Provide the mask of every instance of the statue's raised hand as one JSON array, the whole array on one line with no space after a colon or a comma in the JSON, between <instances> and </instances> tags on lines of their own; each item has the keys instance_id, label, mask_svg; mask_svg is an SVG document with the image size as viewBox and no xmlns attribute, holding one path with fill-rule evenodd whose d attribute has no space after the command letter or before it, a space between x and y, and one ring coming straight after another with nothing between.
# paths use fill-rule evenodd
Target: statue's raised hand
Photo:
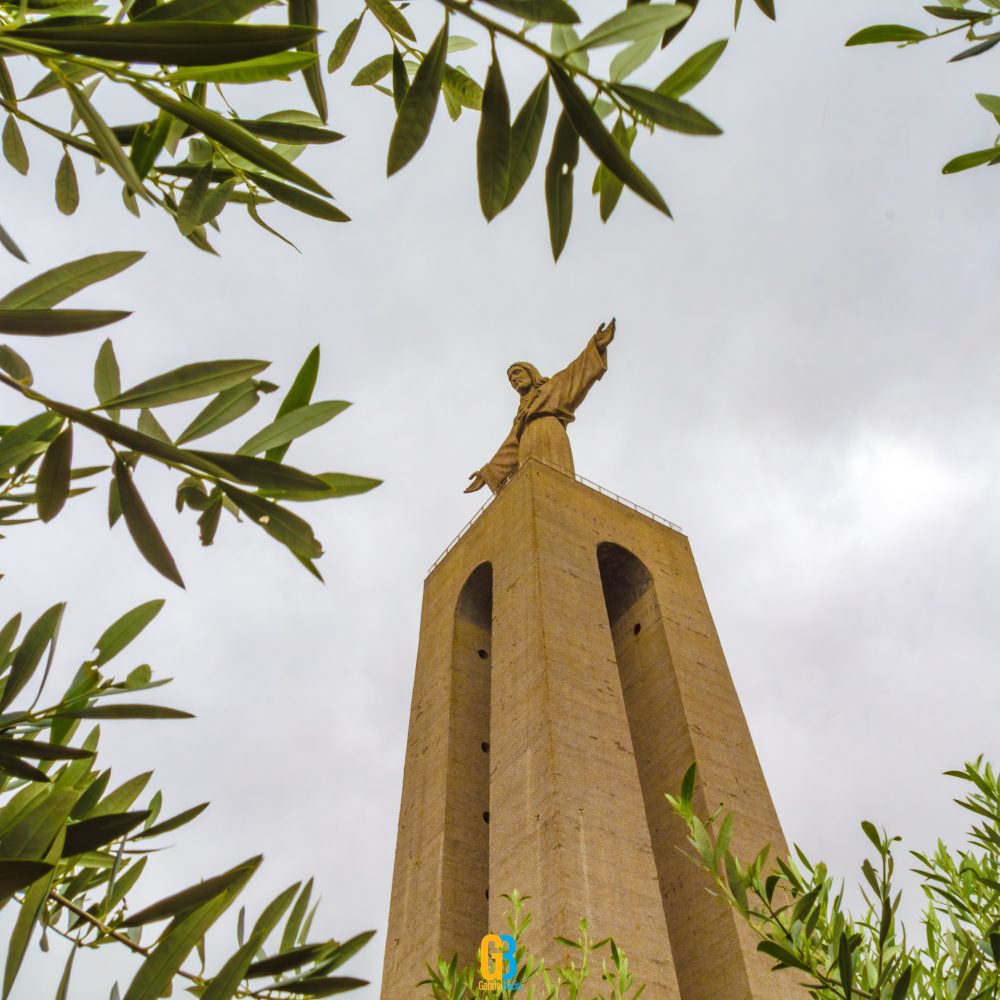
<instances>
[{"instance_id":1,"label":"statue's raised hand","mask_svg":"<svg viewBox=\"0 0 1000 1000\"><path fill-rule=\"evenodd\" d=\"M478 471L471 474L469 478L473 482L462 492L469 493L474 492L486 485L486 481Z\"/></svg>"},{"instance_id":2,"label":"statue's raised hand","mask_svg":"<svg viewBox=\"0 0 1000 1000\"><path fill-rule=\"evenodd\" d=\"M595 335L595 343L599 350L604 350L610 343L614 337L616 326L616 321L613 316L609 323L600 325Z\"/></svg>"}]
</instances>

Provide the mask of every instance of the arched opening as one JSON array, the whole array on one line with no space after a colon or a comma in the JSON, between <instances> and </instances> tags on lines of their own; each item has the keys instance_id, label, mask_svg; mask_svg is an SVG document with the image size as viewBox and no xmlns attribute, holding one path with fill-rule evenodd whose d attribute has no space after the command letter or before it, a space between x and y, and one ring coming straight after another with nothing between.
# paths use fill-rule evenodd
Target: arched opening
<instances>
[{"instance_id":1,"label":"arched opening","mask_svg":"<svg viewBox=\"0 0 1000 1000\"><path fill-rule=\"evenodd\" d=\"M686 984L697 980L699 937L682 924L686 912L670 905L680 887L691 882L690 863L684 855L686 848L684 827L671 811L663 794L678 788L685 772L695 755L684 713L661 611L650 573L635 555L617 544L606 542L598 545L597 556L627 717L671 946L682 995L686 994Z\"/></svg>"},{"instance_id":2,"label":"arched opening","mask_svg":"<svg viewBox=\"0 0 1000 1000\"><path fill-rule=\"evenodd\" d=\"M452 951L470 961L482 936L488 932L490 723L493 575L490 563L483 563L470 574L457 597L453 630L449 716L445 839L443 860L448 912L443 917L443 927L449 925Z\"/></svg>"}]
</instances>

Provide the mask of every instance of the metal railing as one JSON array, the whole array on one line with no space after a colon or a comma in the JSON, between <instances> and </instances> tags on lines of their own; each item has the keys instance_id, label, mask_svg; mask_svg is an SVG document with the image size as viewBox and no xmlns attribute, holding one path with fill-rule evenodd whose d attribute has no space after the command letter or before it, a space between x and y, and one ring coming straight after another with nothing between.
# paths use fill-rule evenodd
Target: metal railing
<instances>
[{"instance_id":1,"label":"metal railing","mask_svg":"<svg viewBox=\"0 0 1000 1000\"><path fill-rule=\"evenodd\" d=\"M679 525L633 502L578 474L572 474L540 456L530 455L527 461L535 461L568 478L574 479L582 484L654 521L682 534L683 530ZM491 495L456 535L428 570L428 575L433 572L495 499L495 495ZM503 482L501 489L520 471L520 467Z\"/></svg>"}]
</instances>

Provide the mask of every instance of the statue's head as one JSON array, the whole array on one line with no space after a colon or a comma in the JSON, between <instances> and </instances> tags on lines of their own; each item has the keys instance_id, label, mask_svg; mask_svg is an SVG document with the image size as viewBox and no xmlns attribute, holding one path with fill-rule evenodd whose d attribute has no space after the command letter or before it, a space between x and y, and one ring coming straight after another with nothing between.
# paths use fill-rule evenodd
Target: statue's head
<instances>
[{"instance_id":1,"label":"statue's head","mask_svg":"<svg viewBox=\"0 0 1000 1000\"><path fill-rule=\"evenodd\" d=\"M512 386L519 394L523 395L548 381L546 377L542 376L534 365L524 361L518 361L509 366L507 372L509 380Z\"/></svg>"}]
</instances>

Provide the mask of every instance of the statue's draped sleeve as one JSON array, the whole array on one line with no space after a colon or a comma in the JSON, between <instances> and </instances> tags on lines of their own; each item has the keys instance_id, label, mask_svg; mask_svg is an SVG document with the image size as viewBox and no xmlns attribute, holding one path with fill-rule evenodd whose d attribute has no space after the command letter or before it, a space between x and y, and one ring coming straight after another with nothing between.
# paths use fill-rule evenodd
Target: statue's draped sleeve
<instances>
[{"instance_id":1,"label":"statue's draped sleeve","mask_svg":"<svg viewBox=\"0 0 1000 1000\"><path fill-rule=\"evenodd\" d=\"M494 495L506 478L518 467L518 438L515 426L488 464L480 470L480 474Z\"/></svg>"}]
</instances>

